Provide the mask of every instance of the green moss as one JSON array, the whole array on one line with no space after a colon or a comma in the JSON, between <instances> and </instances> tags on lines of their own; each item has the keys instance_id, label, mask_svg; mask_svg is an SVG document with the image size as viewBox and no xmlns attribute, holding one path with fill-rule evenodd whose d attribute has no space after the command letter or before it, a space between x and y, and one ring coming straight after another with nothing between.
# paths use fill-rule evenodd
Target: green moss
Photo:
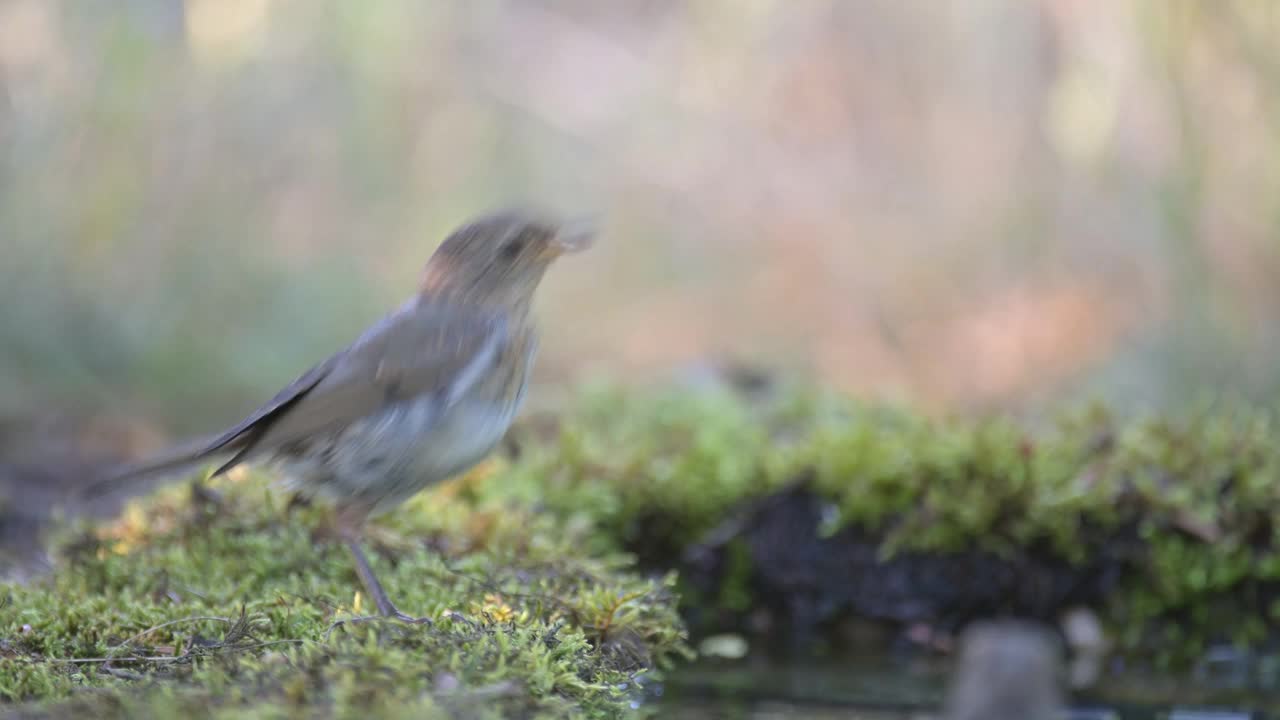
<instances>
[{"instance_id":1,"label":"green moss","mask_svg":"<svg viewBox=\"0 0 1280 720\"><path fill-rule=\"evenodd\" d=\"M1033 432L1006 418L935 419L899 409L870 408L815 392L784 392L769 402L750 401L730 392L628 394L606 388L588 392L564 421L557 441L533 449L508 484L485 490L493 495L523 498L575 525L597 528L591 545L600 550L651 550L658 530L659 556L669 557L705 537L746 502L773 494L799 476L812 475L811 485L835 510L818 531L830 534L852 525L880 534L884 558L906 550L944 554L975 549L1011 554L1034 546L1072 564L1083 564L1105 549L1122 528L1136 528L1139 556L1103 612L1127 649L1155 647L1183 660L1209 640L1256 639L1275 626L1273 607L1280 577L1279 527L1272 522L1280 512L1280 441L1271 412L1243 407L1206 407L1177 421L1157 418L1120 421L1099 406L1068 414ZM698 600L718 607L743 605L749 561L734 555L723 594ZM1177 644L1163 643L1160 622L1182 625Z\"/></svg>"},{"instance_id":2,"label":"green moss","mask_svg":"<svg viewBox=\"0 0 1280 720\"><path fill-rule=\"evenodd\" d=\"M377 523L373 534L375 568L402 609L436 620L430 628L373 621L327 631L334 622L368 610L345 550L319 533L325 518L319 508L290 508L259 474L216 481L221 502L192 502L186 488L172 488L141 503L123 521L89 535L71 534L61 569L43 583L5 588L0 613L0 698L41 704L53 716L81 711L112 716L179 713L191 708L223 713L415 716L613 716L629 712L639 678L687 652L675 607L674 576L654 581L635 571L629 551L668 567L752 501L770 497L803 475L832 509L817 532L833 534L853 525L880 538L884 557L907 551L943 554L977 548L1011 554L1034 546L1072 563L1085 563L1125 528L1141 548L1120 587L1100 610L1123 649L1152 649L1159 660L1183 661L1210 639L1256 644L1280 622L1280 526L1280 441L1268 412L1209 409L1180 421L1119 421L1095 407L1031 432L1008 419L938 420L901 410L873 409L808 390L749 401L731 392L626 393L606 387L586 391L549 434L540 420L516 428L519 459L425 493ZM693 599L701 609L747 613L754 605L750 550L731 542L721 588Z\"/></svg>"},{"instance_id":3,"label":"green moss","mask_svg":"<svg viewBox=\"0 0 1280 720\"><path fill-rule=\"evenodd\" d=\"M581 553L576 535L558 526L551 517L501 505L475 506L449 485L416 500L378 525L374 567L403 610L435 620L431 626L409 626L390 621L333 624L369 610L343 547L316 534L324 515L317 509L286 510L259 475L213 483L223 496L218 504L188 502L186 488L172 489L135 507L125 519L69 546L65 564L43 583L6 587L0 609L0 696L9 701L39 701L53 717L78 710L104 716L168 716L194 708L232 716L250 710L260 718L318 713L324 716L368 715L396 717L619 716L637 699L637 681L686 650L669 578L657 582L634 574L625 556Z\"/></svg>"}]
</instances>

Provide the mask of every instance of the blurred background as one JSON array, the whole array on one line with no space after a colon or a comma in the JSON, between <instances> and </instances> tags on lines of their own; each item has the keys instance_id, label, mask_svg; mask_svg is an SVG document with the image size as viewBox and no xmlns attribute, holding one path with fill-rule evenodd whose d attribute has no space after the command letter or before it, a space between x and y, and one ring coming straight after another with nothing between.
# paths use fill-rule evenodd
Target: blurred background
<instances>
[{"instance_id":1,"label":"blurred background","mask_svg":"<svg viewBox=\"0 0 1280 720\"><path fill-rule=\"evenodd\" d=\"M935 412L1019 411L1097 396L1126 408L1164 408L1207 390L1274 398L1280 378L1280 108L1280 4L1181 0L982 0L918 3L884 0L564 1L0 0L0 415L17 418L109 412L162 435L209 431L236 419L407 296L441 235L477 213L512 202L599 215L605 231L593 252L561 261L543 287L542 393L591 375L644 384L724 359L795 371L866 398L908 401Z\"/></svg>"}]
</instances>

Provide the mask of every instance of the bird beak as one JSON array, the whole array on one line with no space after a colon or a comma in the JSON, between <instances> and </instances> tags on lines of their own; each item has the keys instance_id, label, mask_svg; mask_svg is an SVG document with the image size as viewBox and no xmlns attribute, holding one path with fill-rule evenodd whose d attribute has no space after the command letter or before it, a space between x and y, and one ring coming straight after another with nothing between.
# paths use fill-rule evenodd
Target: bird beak
<instances>
[{"instance_id":1,"label":"bird beak","mask_svg":"<svg viewBox=\"0 0 1280 720\"><path fill-rule=\"evenodd\" d=\"M580 252L588 248L593 244L597 231L597 224L593 221L585 219L568 222L561 226L559 230L549 244L549 250L556 255Z\"/></svg>"}]
</instances>

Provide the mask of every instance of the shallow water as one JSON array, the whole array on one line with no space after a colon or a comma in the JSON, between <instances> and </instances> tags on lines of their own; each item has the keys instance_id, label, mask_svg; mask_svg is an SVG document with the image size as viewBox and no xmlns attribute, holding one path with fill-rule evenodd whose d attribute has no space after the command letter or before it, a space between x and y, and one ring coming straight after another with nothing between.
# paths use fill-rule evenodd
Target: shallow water
<instances>
[{"instance_id":1,"label":"shallow water","mask_svg":"<svg viewBox=\"0 0 1280 720\"><path fill-rule=\"evenodd\" d=\"M813 718L817 720L923 720L934 716L944 696L949 670L944 662L877 657L783 659L750 657L738 661L702 660L669 674L662 686L651 688L660 717L682 720L695 718L757 720L780 718ZM1249 687L1234 676L1227 683L1218 677L1145 677L1128 673L1112 677L1095 689L1071 697L1065 719L1074 720L1280 720L1280 693L1276 689Z\"/></svg>"}]
</instances>

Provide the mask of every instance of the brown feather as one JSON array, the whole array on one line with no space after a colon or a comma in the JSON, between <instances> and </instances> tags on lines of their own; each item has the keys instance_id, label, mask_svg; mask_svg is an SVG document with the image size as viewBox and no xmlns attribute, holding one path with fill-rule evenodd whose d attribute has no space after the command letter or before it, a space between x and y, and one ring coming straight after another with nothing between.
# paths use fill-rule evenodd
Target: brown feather
<instances>
[{"instance_id":1,"label":"brown feather","mask_svg":"<svg viewBox=\"0 0 1280 720\"><path fill-rule=\"evenodd\" d=\"M213 474L218 475L261 452L272 450L346 424L370 414L387 404L433 394L444 410L483 375L496 359L506 338L506 324L494 313L416 298L382 320L348 348L309 370L240 422L214 437L189 442L147 461L117 469L83 488L82 499L95 499L122 490L136 490L147 483L182 474L215 457L233 453Z\"/></svg>"}]
</instances>

